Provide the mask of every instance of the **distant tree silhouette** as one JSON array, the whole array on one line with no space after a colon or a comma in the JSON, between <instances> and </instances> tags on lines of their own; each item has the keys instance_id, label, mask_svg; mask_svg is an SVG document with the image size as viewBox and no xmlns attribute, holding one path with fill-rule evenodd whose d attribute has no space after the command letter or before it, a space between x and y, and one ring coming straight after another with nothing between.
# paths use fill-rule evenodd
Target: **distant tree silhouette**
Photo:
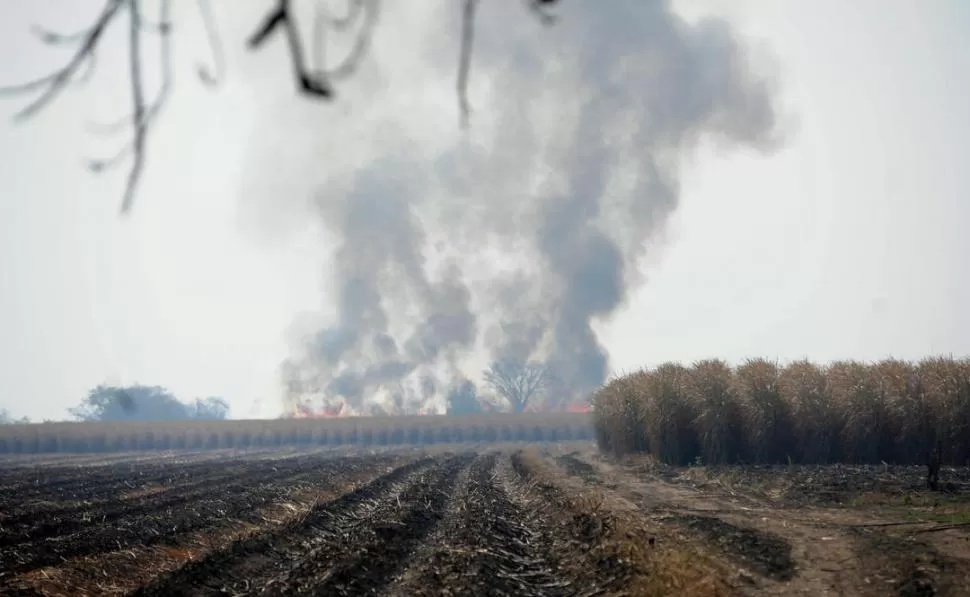
<instances>
[{"instance_id":1,"label":"distant tree silhouette","mask_svg":"<svg viewBox=\"0 0 970 597\"><path fill-rule=\"evenodd\" d=\"M17 419L5 408L0 409L0 425L11 424L25 424L31 422L29 418L25 416Z\"/></svg>"},{"instance_id":2,"label":"distant tree silhouette","mask_svg":"<svg viewBox=\"0 0 970 597\"><path fill-rule=\"evenodd\" d=\"M69 409L70 414L80 421L165 420L179 420L196 419L215 420L228 418L229 406L225 399L212 397L187 403L181 402L166 389L158 386L149 386L137 385L126 387L100 385L91 390L79 406Z\"/></svg>"},{"instance_id":3,"label":"distant tree silhouette","mask_svg":"<svg viewBox=\"0 0 970 597\"><path fill-rule=\"evenodd\" d=\"M230 409L228 403L225 399L217 397L210 397L203 399L196 399L194 405L195 413L193 418L207 420L223 420L228 418Z\"/></svg>"},{"instance_id":4,"label":"distant tree silhouette","mask_svg":"<svg viewBox=\"0 0 970 597\"><path fill-rule=\"evenodd\" d=\"M466 380L451 389L447 395L447 414L452 415L474 414L481 413L483 409L481 402L477 394L477 390L473 382Z\"/></svg>"}]
</instances>

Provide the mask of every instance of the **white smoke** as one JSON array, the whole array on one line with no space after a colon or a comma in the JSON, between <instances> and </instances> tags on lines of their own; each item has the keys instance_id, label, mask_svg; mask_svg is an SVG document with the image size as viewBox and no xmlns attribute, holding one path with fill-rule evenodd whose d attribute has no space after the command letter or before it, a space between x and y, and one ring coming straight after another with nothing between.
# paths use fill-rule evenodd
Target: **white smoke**
<instances>
[{"instance_id":1,"label":"white smoke","mask_svg":"<svg viewBox=\"0 0 970 597\"><path fill-rule=\"evenodd\" d=\"M447 389L464 378L475 379L491 358L536 359L550 363L558 397L587 394L606 379L609 355L594 333L593 323L612 316L640 280L636 265L678 204L682 160L706 140L767 151L778 146L774 81L751 72L745 49L728 23L716 18L687 23L662 0L564 3L556 26L544 28L513 0L480 4L469 94L472 130L461 136L454 95L459 3L386 3L371 58L342 90L344 97L325 116L301 107L256 129L246 197L317 220L330 236L320 255L326 275L320 311L331 316L303 332L283 370L292 401L305 394L345 400L359 411L374 400L404 409L441 409Z\"/></svg>"}]
</instances>

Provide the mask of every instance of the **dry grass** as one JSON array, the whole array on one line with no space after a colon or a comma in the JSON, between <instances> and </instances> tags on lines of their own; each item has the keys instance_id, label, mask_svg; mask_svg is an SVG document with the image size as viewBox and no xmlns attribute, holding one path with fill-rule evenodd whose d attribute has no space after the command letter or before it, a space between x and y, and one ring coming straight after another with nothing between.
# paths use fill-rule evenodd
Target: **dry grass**
<instances>
[{"instance_id":1,"label":"dry grass","mask_svg":"<svg viewBox=\"0 0 970 597\"><path fill-rule=\"evenodd\" d=\"M89 453L142 450L250 448L289 445L415 445L435 443L591 439L590 415L579 413L535 413L499 414L456 416L355 417L333 419L312 419L93 423L51 423L24 425L7 425L0 427L0 453Z\"/></svg>"},{"instance_id":2,"label":"dry grass","mask_svg":"<svg viewBox=\"0 0 970 597\"><path fill-rule=\"evenodd\" d=\"M783 367L762 359L750 360L733 369L720 360L699 361L690 368L671 363L615 379L599 390L594 399L594 424L600 449L618 455L648 452L668 464L787 463L877 463L926 464L934 449L939 450L942 463L960 466L970 464L970 359L934 358L915 363L889 360L873 364L845 361L822 366L802 361Z\"/></svg>"}]
</instances>

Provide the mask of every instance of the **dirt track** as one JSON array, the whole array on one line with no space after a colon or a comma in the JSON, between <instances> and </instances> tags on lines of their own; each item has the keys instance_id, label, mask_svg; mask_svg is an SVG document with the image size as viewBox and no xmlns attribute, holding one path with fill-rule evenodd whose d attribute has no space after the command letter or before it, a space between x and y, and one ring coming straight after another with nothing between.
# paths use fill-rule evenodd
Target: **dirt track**
<instances>
[{"instance_id":1,"label":"dirt track","mask_svg":"<svg viewBox=\"0 0 970 597\"><path fill-rule=\"evenodd\" d=\"M878 483L855 493L843 486L844 504L802 482L795 493L781 494L770 484L784 475L774 472L757 482L703 469L671 469L603 458L587 443L564 447L487 446L479 450L419 450L211 453L95 457L12 459L0 464L0 595L394 595L750 595L970 595L970 529L933 518L928 512L960 513L970 500L959 481L944 499L910 492L904 505L894 494L879 502ZM923 506L923 498L947 500L943 506ZM820 479L844 474L817 472Z\"/></svg>"}]
</instances>

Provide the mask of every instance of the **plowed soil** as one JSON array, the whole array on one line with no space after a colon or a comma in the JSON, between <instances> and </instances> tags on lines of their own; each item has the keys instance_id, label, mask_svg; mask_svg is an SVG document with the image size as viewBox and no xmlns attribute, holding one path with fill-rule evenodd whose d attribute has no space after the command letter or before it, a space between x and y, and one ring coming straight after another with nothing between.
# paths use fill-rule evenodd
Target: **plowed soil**
<instances>
[{"instance_id":1,"label":"plowed soil","mask_svg":"<svg viewBox=\"0 0 970 597\"><path fill-rule=\"evenodd\" d=\"M600 455L590 443L568 445L466 447L403 450L229 451L0 460L0 595L47 596L124 595L160 596L201 595L576 596L609 595L854 595L889 596L970 595L970 473L948 470L944 492L922 490L919 469L830 467L763 469L666 468L645 459L618 461Z\"/></svg>"}]
</instances>

